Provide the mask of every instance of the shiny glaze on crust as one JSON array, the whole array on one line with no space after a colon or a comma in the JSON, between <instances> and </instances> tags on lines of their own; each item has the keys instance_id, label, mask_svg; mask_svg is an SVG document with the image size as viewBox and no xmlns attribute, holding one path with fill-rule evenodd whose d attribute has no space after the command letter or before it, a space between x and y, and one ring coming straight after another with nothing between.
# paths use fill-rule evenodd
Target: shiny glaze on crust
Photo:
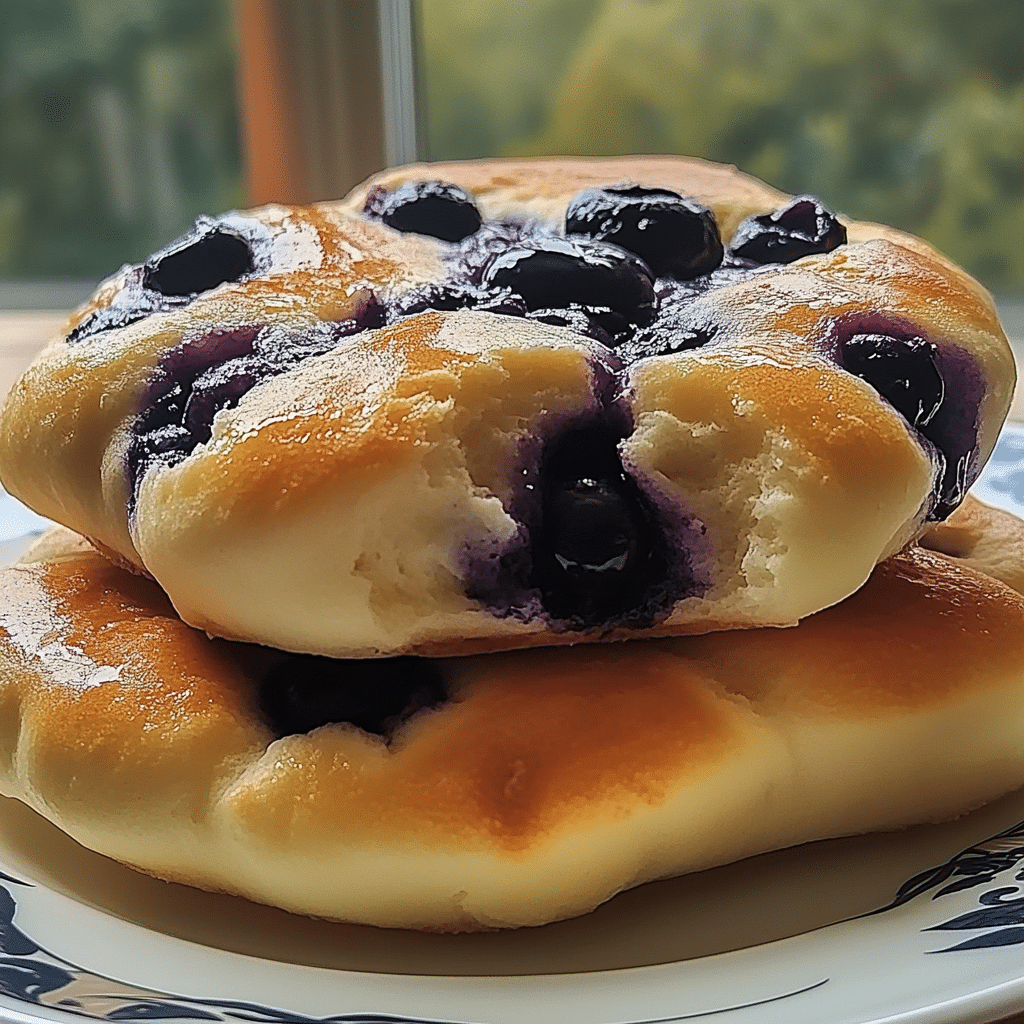
<instances>
[{"instance_id":1,"label":"shiny glaze on crust","mask_svg":"<svg viewBox=\"0 0 1024 1024\"><path fill-rule=\"evenodd\" d=\"M914 547L878 566L867 584L842 604L806 619L791 630L748 630L732 634L716 634L677 641L658 641L717 673L726 686L749 701L758 714L855 720L883 717L898 709L910 710L961 697L972 688L1013 673L1019 656L1011 640L1024 613L1024 598L996 580L957 565L933 551ZM828 674L819 668L828 663Z\"/></svg>"},{"instance_id":2,"label":"shiny glaze on crust","mask_svg":"<svg viewBox=\"0 0 1024 1024\"><path fill-rule=\"evenodd\" d=\"M271 207L256 212L284 239L297 232L319 254L308 267L301 265L256 279L223 286L190 302L188 309L194 337L196 322L227 329L292 317L340 320L352 314L352 296L361 287L374 287L383 294L443 276L437 243L430 239L393 232L371 221L342 214L359 210L365 190L358 190L345 202L287 210ZM832 253L808 258L793 266L811 265L834 286L847 280L855 293L848 303L819 284L816 296L787 307L786 267L751 285L743 297L723 305L735 319L732 334L771 332L771 306L779 309L773 326L787 332L794 348L803 348L802 339L820 340L822 333L853 309L869 309L880 302L921 316L923 331L940 341L953 325L999 336L1000 328L992 306L976 288L973 299L965 295L965 278L925 244L880 226L878 234L905 247L887 253L876 243L866 251L845 246ZM508 162L497 172L489 162L414 166L374 178L376 187L389 187L427 174L448 176L471 191L486 213L489 202L501 203L494 215L555 216L544 204L550 201L564 206L566 194L638 169L634 160ZM760 212L786 198L776 191L731 169L672 158L651 159L633 176L637 181L677 188L712 206L727 242L737 222L750 211ZM86 313L108 302L117 288L104 287L93 302L71 322L80 323ZM766 306L755 324L742 315L749 302ZM985 400L995 407L1005 396L993 392ZM156 318L174 321L178 314L173 310ZM914 249L916 260L908 262L905 249ZM820 355L832 356L819 344ZM778 356L777 342L769 356Z\"/></svg>"},{"instance_id":3,"label":"shiny glaze on crust","mask_svg":"<svg viewBox=\"0 0 1024 1024\"><path fill-rule=\"evenodd\" d=\"M218 424L204 460L190 460L168 471L169 480L152 485L180 487L185 494L200 495L226 477L238 481L223 497L230 507L259 520L267 511L314 500L322 487L368 485L380 471L420 457L424 446L436 442L445 420L457 419L460 405L478 404L484 395L505 398L502 413L510 418L534 416L546 393L580 395L579 409L592 408L592 372L588 352L574 335L553 340L541 327L532 326L537 345L522 352L514 347L487 346L481 331L460 337L443 329L447 319L444 313L431 312L355 337L347 347L251 393ZM466 452L479 479L500 495L503 483L489 479L488 451Z\"/></svg>"},{"instance_id":4,"label":"shiny glaze on crust","mask_svg":"<svg viewBox=\"0 0 1024 1024\"><path fill-rule=\"evenodd\" d=\"M154 583L121 571L93 552L46 563L5 569L0 624L5 655L20 667L18 681L6 680L0 700L0 732L7 757L20 745L31 771L45 770L50 798L63 806L62 821L80 827L95 815L132 813L139 778L156 800L181 790L181 772L187 764L191 779L180 798L192 801L198 814L232 765L265 746L272 736L257 716L253 694L239 667L247 660L245 648L211 640L182 623ZM102 772L107 781L96 789L86 779L91 772Z\"/></svg>"},{"instance_id":5,"label":"shiny glaze on crust","mask_svg":"<svg viewBox=\"0 0 1024 1024\"><path fill-rule=\"evenodd\" d=\"M905 441L906 423L866 385L833 365L832 338L836 323L872 311L886 289L897 291L900 305L925 334L939 338L949 325L952 287L948 282L918 294L912 286L915 264L890 243L880 242L870 254L815 257L757 279L714 292L694 305L716 328L716 337L704 347L670 356L640 360L627 369L619 388L634 404L634 416L654 408L668 409L684 421L692 417L690 402L725 401L719 422L726 423L746 402L765 410L767 424L784 424L787 435L839 469L865 474L880 456L897 473L906 473L923 456ZM482 370L480 362L503 367L491 384L500 389L503 376L518 390L579 388L582 409L594 407L600 382L578 360L598 346L571 332L513 321L508 344L459 353L455 336L440 329L454 315L432 311L353 338L338 355L334 372L315 375L316 385L293 387L275 378L244 397L238 414L229 413L208 452L210 465L181 468L181 476L202 475L195 491L228 473L238 482L226 501L299 500L294 488L330 484L335 475L390 464L402 449L425 441L426 399L448 400L465 387L475 393L484 389L473 377ZM846 456L827 450L845 437L866 446L861 456L840 467ZM303 460L279 457L291 444L323 444L319 457ZM704 400L694 393L685 401L671 401L671 391L688 392L706 375ZM979 331L999 327L980 306L974 310ZM992 407L1007 399L1000 381L983 398ZM828 261L809 272L810 259ZM854 432L869 422L872 434ZM791 416L793 404L806 411ZM892 268L883 276L878 265Z\"/></svg>"}]
</instances>

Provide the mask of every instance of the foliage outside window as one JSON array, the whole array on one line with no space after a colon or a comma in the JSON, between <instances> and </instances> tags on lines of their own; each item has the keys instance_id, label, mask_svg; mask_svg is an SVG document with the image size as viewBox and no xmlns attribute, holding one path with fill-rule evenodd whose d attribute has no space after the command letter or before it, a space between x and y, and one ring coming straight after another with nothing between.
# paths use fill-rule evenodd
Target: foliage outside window
<instances>
[{"instance_id":1,"label":"foliage outside window","mask_svg":"<svg viewBox=\"0 0 1024 1024\"><path fill-rule=\"evenodd\" d=\"M419 0L419 22L424 43L428 155L433 158L549 153L598 155L637 152L681 153L731 163L793 193L812 192L854 218L891 223L926 237L996 290L1024 290L1024 80L1021 73L1024 27L1019 0L725 0L478 0Z\"/></svg>"},{"instance_id":2,"label":"foliage outside window","mask_svg":"<svg viewBox=\"0 0 1024 1024\"><path fill-rule=\"evenodd\" d=\"M3 0L0 38L0 277L103 277L125 262L139 260L187 228L198 213L224 210L244 203L235 96L235 56L229 0Z\"/></svg>"},{"instance_id":3,"label":"foliage outside window","mask_svg":"<svg viewBox=\"0 0 1024 1024\"><path fill-rule=\"evenodd\" d=\"M927 237L999 292L1024 292L1024 19L1015 0L641 0L414 0L421 41L427 158L525 154L684 153L732 163L793 193L811 192L855 218L883 220ZM231 0L0 0L0 278L100 277L159 248L202 214L245 205L238 127ZM295 53L296 61L318 60L317 53Z\"/></svg>"}]
</instances>

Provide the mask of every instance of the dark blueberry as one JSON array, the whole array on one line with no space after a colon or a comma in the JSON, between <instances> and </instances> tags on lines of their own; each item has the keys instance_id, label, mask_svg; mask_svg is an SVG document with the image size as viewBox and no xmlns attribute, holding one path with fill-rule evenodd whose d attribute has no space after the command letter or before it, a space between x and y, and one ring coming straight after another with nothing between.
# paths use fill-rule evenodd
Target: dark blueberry
<instances>
[{"instance_id":1,"label":"dark blueberry","mask_svg":"<svg viewBox=\"0 0 1024 1024\"><path fill-rule=\"evenodd\" d=\"M461 187L441 181L406 182L393 192L375 198L376 210L385 224L398 231L422 234L451 242L460 241L479 230L482 220L472 196Z\"/></svg>"},{"instance_id":2,"label":"dark blueberry","mask_svg":"<svg viewBox=\"0 0 1024 1024\"><path fill-rule=\"evenodd\" d=\"M699 348L709 343L717 331L712 327L681 326L677 328L670 324L658 324L639 332L616 350L618 354L626 363L649 357L667 355Z\"/></svg>"},{"instance_id":3,"label":"dark blueberry","mask_svg":"<svg viewBox=\"0 0 1024 1024\"><path fill-rule=\"evenodd\" d=\"M90 314L69 333L66 339L67 344L75 344L101 332L123 327L147 318L156 308L125 308L114 306L109 306L97 310Z\"/></svg>"},{"instance_id":4,"label":"dark blueberry","mask_svg":"<svg viewBox=\"0 0 1024 1024\"><path fill-rule=\"evenodd\" d=\"M539 589L546 612L584 629L624 618L642 608L647 595L659 585L666 574L662 535L653 513L634 482L624 473L617 452L617 436L604 427L587 427L567 432L544 453L540 474L542 505L540 525L532 531L533 585Z\"/></svg>"},{"instance_id":5,"label":"dark blueberry","mask_svg":"<svg viewBox=\"0 0 1024 1024\"><path fill-rule=\"evenodd\" d=\"M525 316L527 312L526 306L521 298L507 291L489 291L469 283L432 285L398 296L387 310L388 323L429 310L450 311L464 309L472 309L510 316Z\"/></svg>"},{"instance_id":6,"label":"dark blueberry","mask_svg":"<svg viewBox=\"0 0 1024 1024\"><path fill-rule=\"evenodd\" d=\"M320 322L297 331L280 325L257 325L211 331L168 352L155 369L145 393L143 404L126 457L129 477L136 486L148 461L157 456L164 465L186 457L197 445L209 440L213 420L218 411L235 406L242 396L262 380L290 370L304 360L328 353L356 333L381 325L386 310L374 296L368 294L347 320Z\"/></svg>"},{"instance_id":7,"label":"dark blueberry","mask_svg":"<svg viewBox=\"0 0 1024 1024\"><path fill-rule=\"evenodd\" d=\"M368 732L387 737L401 721L422 708L439 704L447 698L442 678L434 662L414 657L356 660L339 660L309 655L296 655L288 658L276 667L261 683L260 698L264 715L278 736L301 734L330 723L350 723Z\"/></svg>"},{"instance_id":8,"label":"dark blueberry","mask_svg":"<svg viewBox=\"0 0 1024 1024\"><path fill-rule=\"evenodd\" d=\"M386 322L387 309L374 295L368 295L356 306L351 317L334 321L322 321L298 330L276 325L262 329L254 342L254 351L259 354L267 367L267 375L289 369L299 362L312 357L325 354L338 347L347 338L364 331L379 328Z\"/></svg>"},{"instance_id":9,"label":"dark blueberry","mask_svg":"<svg viewBox=\"0 0 1024 1024\"><path fill-rule=\"evenodd\" d=\"M737 256L759 263L788 263L807 255L830 252L847 241L846 227L814 197L802 196L770 214L750 216L739 225L730 243L730 251Z\"/></svg>"},{"instance_id":10,"label":"dark blueberry","mask_svg":"<svg viewBox=\"0 0 1024 1024\"><path fill-rule=\"evenodd\" d=\"M448 311L457 310L476 306L482 294L470 284L458 284L431 285L397 296L388 310L389 320L420 313L429 309Z\"/></svg>"},{"instance_id":11,"label":"dark blueberry","mask_svg":"<svg viewBox=\"0 0 1024 1024\"><path fill-rule=\"evenodd\" d=\"M232 329L215 329L198 339L183 346L178 350L175 368L180 376L189 372L197 375L212 367L248 354L252 351L261 328L257 326L247 326L242 328Z\"/></svg>"},{"instance_id":12,"label":"dark blueberry","mask_svg":"<svg viewBox=\"0 0 1024 1024\"><path fill-rule=\"evenodd\" d=\"M255 386L263 375L263 367L258 359L249 358L234 360L206 371L195 380L183 411L183 427L200 443L207 441L211 434L212 422L217 412L235 406L242 397Z\"/></svg>"},{"instance_id":13,"label":"dark blueberry","mask_svg":"<svg viewBox=\"0 0 1024 1024\"><path fill-rule=\"evenodd\" d=\"M172 423L151 432L147 438L147 446L150 453L154 455L191 449L194 444L193 434L183 427Z\"/></svg>"},{"instance_id":14,"label":"dark blueberry","mask_svg":"<svg viewBox=\"0 0 1024 1024\"><path fill-rule=\"evenodd\" d=\"M551 237L507 250L492 258L483 271L484 287L507 289L522 297L530 311L583 307L595 311L611 310L631 324L647 324L653 319L657 304L652 272L639 258L612 244L581 239L562 239Z\"/></svg>"},{"instance_id":15,"label":"dark blueberry","mask_svg":"<svg viewBox=\"0 0 1024 1024\"><path fill-rule=\"evenodd\" d=\"M611 478L602 480L586 478L559 481L549 495L546 519L552 555L561 568L568 573L594 575L621 573L637 557L641 541L634 523L634 509L622 486L624 478L617 474Z\"/></svg>"},{"instance_id":16,"label":"dark blueberry","mask_svg":"<svg viewBox=\"0 0 1024 1024\"><path fill-rule=\"evenodd\" d=\"M188 296L209 290L223 283L237 281L254 270L253 255L246 240L216 224L200 223L194 231L162 252L155 255L145 264L143 272L143 287L165 296Z\"/></svg>"},{"instance_id":17,"label":"dark blueberry","mask_svg":"<svg viewBox=\"0 0 1024 1024\"><path fill-rule=\"evenodd\" d=\"M521 297L509 291L498 291L496 292L482 292L473 308L480 311L493 313L506 316L525 317L528 312L525 303Z\"/></svg>"},{"instance_id":18,"label":"dark blueberry","mask_svg":"<svg viewBox=\"0 0 1024 1024\"><path fill-rule=\"evenodd\" d=\"M976 477L978 468L978 417L984 386L976 365L965 355L949 349L942 349L918 336L864 331L849 336L841 343L840 356L843 367L868 382L930 443L938 461L936 492L929 516L932 520L943 520L958 507Z\"/></svg>"},{"instance_id":19,"label":"dark blueberry","mask_svg":"<svg viewBox=\"0 0 1024 1024\"><path fill-rule=\"evenodd\" d=\"M928 517L931 521L941 521L949 517L963 502L976 474L972 471L978 454L975 447L967 451L959 454L952 458L944 452L940 452L943 459L935 503Z\"/></svg>"},{"instance_id":20,"label":"dark blueberry","mask_svg":"<svg viewBox=\"0 0 1024 1024\"><path fill-rule=\"evenodd\" d=\"M708 274L722 262L723 249L717 225L711 211L699 203L669 190L629 185L583 191L572 200L566 214L565 230L569 234L583 235L610 242L640 256L658 277L667 276L683 280Z\"/></svg>"},{"instance_id":21,"label":"dark blueberry","mask_svg":"<svg viewBox=\"0 0 1024 1024\"><path fill-rule=\"evenodd\" d=\"M935 417L944 399L945 385L937 363L937 348L920 337L899 338L884 334L862 333L852 335L843 342L841 356L843 368L867 382L916 429L923 431Z\"/></svg>"},{"instance_id":22,"label":"dark blueberry","mask_svg":"<svg viewBox=\"0 0 1024 1024\"><path fill-rule=\"evenodd\" d=\"M632 333L632 328L624 318L608 310L599 311L574 305L563 309L543 309L529 312L529 319L555 326L565 327L608 346L614 345L616 333Z\"/></svg>"},{"instance_id":23,"label":"dark blueberry","mask_svg":"<svg viewBox=\"0 0 1024 1024\"><path fill-rule=\"evenodd\" d=\"M714 307L698 301L704 289L693 291L676 288L663 297L658 318L652 324L638 330L632 338L615 350L617 354L626 364L644 358L668 355L701 347L712 341L721 329L716 321ZM720 271L701 279L705 282L712 281L720 275Z\"/></svg>"},{"instance_id":24,"label":"dark blueberry","mask_svg":"<svg viewBox=\"0 0 1024 1024\"><path fill-rule=\"evenodd\" d=\"M551 229L536 222L521 224L486 221L478 232L462 241L457 249L446 255L450 262L452 277L457 281L464 281L475 286L482 286L484 270L491 260L511 248L530 244L538 238L546 239L554 236Z\"/></svg>"}]
</instances>

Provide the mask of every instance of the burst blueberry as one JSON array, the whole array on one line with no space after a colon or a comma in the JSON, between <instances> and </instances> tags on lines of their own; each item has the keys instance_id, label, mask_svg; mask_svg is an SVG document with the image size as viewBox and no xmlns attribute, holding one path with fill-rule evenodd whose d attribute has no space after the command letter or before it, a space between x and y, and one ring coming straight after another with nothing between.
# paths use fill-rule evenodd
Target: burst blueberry
<instances>
[{"instance_id":1,"label":"burst blueberry","mask_svg":"<svg viewBox=\"0 0 1024 1024\"><path fill-rule=\"evenodd\" d=\"M320 323L299 331L271 325L255 325L211 331L168 352L154 370L126 457L133 493L150 459L157 457L165 464L174 464L210 438L213 419L219 411L237 405L244 395L264 379L282 373L305 359L328 353L346 336L379 324L384 314L381 305L369 293L350 319Z\"/></svg>"},{"instance_id":2,"label":"burst blueberry","mask_svg":"<svg viewBox=\"0 0 1024 1024\"><path fill-rule=\"evenodd\" d=\"M541 309L529 312L528 318L536 321L570 329L579 334L593 339L608 346L615 344L616 333L631 332L630 326L623 316L606 311L601 311L576 305L571 305L561 309Z\"/></svg>"},{"instance_id":3,"label":"burst blueberry","mask_svg":"<svg viewBox=\"0 0 1024 1024\"><path fill-rule=\"evenodd\" d=\"M367 732L388 737L399 724L418 710L441 703L446 696L443 680L435 664L424 659L412 657L356 660L340 660L310 655L295 655L287 658L268 674L260 688L261 707L268 722L278 736L306 733L328 724L349 723Z\"/></svg>"},{"instance_id":4,"label":"burst blueberry","mask_svg":"<svg viewBox=\"0 0 1024 1024\"><path fill-rule=\"evenodd\" d=\"M723 247L712 211L695 201L670 190L631 185L623 185L583 191L572 200L566 214L565 229L568 234L582 235L615 244L641 257L656 275L688 280L711 272L722 262Z\"/></svg>"},{"instance_id":5,"label":"burst blueberry","mask_svg":"<svg viewBox=\"0 0 1024 1024\"><path fill-rule=\"evenodd\" d=\"M485 287L508 290L522 297L529 311L581 308L597 311L611 311L634 325L649 323L655 315L657 304L652 272L639 258L614 245L583 239L564 239L550 237L514 247L492 258L484 269L483 282Z\"/></svg>"},{"instance_id":6,"label":"burst blueberry","mask_svg":"<svg viewBox=\"0 0 1024 1024\"><path fill-rule=\"evenodd\" d=\"M805 256L831 251L847 241L846 228L815 197L801 195L771 214L750 216L739 225L730 243L730 249L733 254L756 263L788 263Z\"/></svg>"},{"instance_id":7,"label":"burst blueberry","mask_svg":"<svg viewBox=\"0 0 1024 1024\"><path fill-rule=\"evenodd\" d=\"M421 234L451 242L457 242L475 233L481 226L482 218L471 195L459 186L440 181L421 181L407 183L374 201L383 222L398 231Z\"/></svg>"},{"instance_id":8,"label":"burst blueberry","mask_svg":"<svg viewBox=\"0 0 1024 1024\"><path fill-rule=\"evenodd\" d=\"M840 361L845 370L865 380L931 444L939 462L935 495L929 519L943 520L960 505L973 479L977 458L977 421L979 398L969 394L978 386L964 366L957 370L954 356L951 366L957 386L952 393L953 401L948 400L942 354L936 345L920 337L864 332L852 334L840 346Z\"/></svg>"},{"instance_id":9,"label":"burst blueberry","mask_svg":"<svg viewBox=\"0 0 1024 1024\"><path fill-rule=\"evenodd\" d=\"M617 453L617 437L606 424L597 424L567 431L544 454L540 476L542 497L541 520L535 524L532 546L532 583L541 593L544 607L548 614L586 628L640 613L648 596L655 591L666 573L662 534L655 517L636 485L624 472Z\"/></svg>"},{"instance_id":10,"label":"burst blueberry","mask_svg":"<svg viewBox=\"0 0 1024 1024\"><path fill-rule=\"evenodd\" d=\"M841 356L844 369L867 382L916 429L923 430L932 422L944 399L945 385L937 363L937 351L934 345L919 337L900 338L878 333L859 333L851 336L843 343Z\"/></svg>"},{"instance_id":11,"label":"burst blueberry","mask_svg":"<svg viewBox=\"0 0 1024 1024\"><path fill-rule=\"evenodd\" d=\"M213 418L220 411L235 407L238 402L267 373L263 363L258 358L251 357L233 360L223 365L210 368L197 378L183 409L183 428L202 444L211 437Z\"/></svg>"},{"instance_id":12,"label":"burst blueberry","mask_svg":"<svg viewBox=\"0 0 1024 1024\"><path fill-rule=\"evenodd\" d=\"M162 252L152 256L143 269L143 287L167 297L191 296L209 290L221 284L240 280L254 269L253 255L246 240L220 225L200 222L194 231Z\"/></svg>"}]
</instances>

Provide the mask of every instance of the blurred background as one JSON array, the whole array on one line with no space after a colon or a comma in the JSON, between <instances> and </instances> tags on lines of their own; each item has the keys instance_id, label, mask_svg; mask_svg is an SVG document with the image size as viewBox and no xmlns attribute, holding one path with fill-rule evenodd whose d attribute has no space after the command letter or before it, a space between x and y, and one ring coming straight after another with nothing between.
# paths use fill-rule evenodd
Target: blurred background
<instances>
[{"instance_id":1,"label":"blurred background","mask_svg":"<svg viewBox=\"0 0 1024 1024\"><path fill-rule=\"evenodd\" d=\"M1011 333L1020 333L1024 269L1024 7L1019 0L443 0L414 0L411 9L411 57L386 41L395 5L342 0L0 0L0 307L67 308L123 263L139 261L187 228L196 216L273 198L290 201L335 197L397 153L434 159L521 154L681 153L732 163L792 193L811 192L854 218L885 221L926 237L979 277L998 297ZM404 115L394 98L393 64L408 59L414 95ZM381 123L405 116L406 148L395 150L395 125Z\"/></svg>"}]
</instances>

